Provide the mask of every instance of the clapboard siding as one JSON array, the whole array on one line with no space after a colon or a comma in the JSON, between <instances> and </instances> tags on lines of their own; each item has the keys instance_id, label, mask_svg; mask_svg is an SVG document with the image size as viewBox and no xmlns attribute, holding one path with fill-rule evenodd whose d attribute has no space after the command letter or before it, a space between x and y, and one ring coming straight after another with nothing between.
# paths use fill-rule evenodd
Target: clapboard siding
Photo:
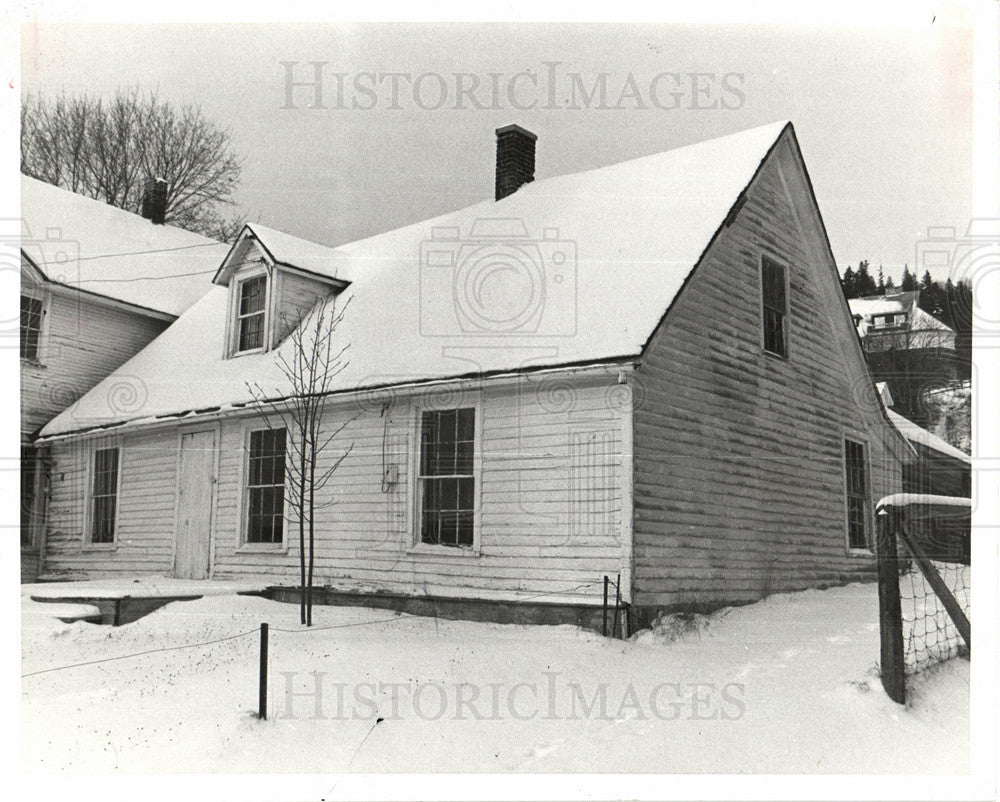
<instances>
[{"instance_id":1,"label":"clapboard siding","mask_svg":"<svg viewBox=\"0 0 1000 802\"><path fill-rule=\"evenodd\" d=\"M623 434L630 407L607 402L617 374L602 374L597 378L577 378L559 407L534 382L394 400L384 412L380 402L329 405L325 427L329 432L345 418L354 419L322 458L321 470L351 444L352 450L321 496L328 504L317 512L316 583L337 588L367 587L407 593L435 593L487 597L517 590L544 597L566 594L590 603L599 603L603 575L622 571L623 544L631 522L623 515ZM156 434L124 435L119 547L113 552L89 553L83 546L84 475L89 448L53 445L62 479L53 498L47 574L104 575L117 572L171 571L177 455L177 428ZM416 420L421 404L477 405L481 428L480 555L457 550L423 553L413 551L413 479ZM240 544L247 430L262 426L252 415L222 421L212 557L214 578L264 577L277 584L297 584L299 555L296 521L286 522L287 549L278 553L245 550ZM398 466L399 481L382 492L383 463Z\"/></svg>"},{"instance_id":2,"label":"clapboard siding","mask_svg":"<svg viewBox=\"0 0 1000 802\"><path fill-rule=\"evenodd\" d=\"M822 235L808 224L808 210L800 207L803 195L785 189L801 179L792 153L785 144L765 164L735 222L718 236L650 342L636 373L634 424L634 543L633 602L647 608L738 603L755 600L769 593L871 575L873 558L847 553L843 450L845 433L868 442L874 498L899 488L900 464L890 449L894 436L874 402L868 371L849 338L854 336L841 308L831 308L840 291L827 264L817 259L815 246L808 238ZM760 259L763 253L787 267L789 284L789 339L787 360L763 353L761 341Z\"/></svg>"},{"instance_id":3,"label":"clapboard siding","mask_svg":"<svg viewBox=\"0 0 1000 802\"><path fill-rule=\"evenodd\" d=\"M166 321L118 306L109 305L70 290L50 289L33 284L23 272L24 289L45 300L45 308L40 351L38 363L21 360L21 432L27 434L33 433L142 349L168 326ZM118 409L129 410L129 404L142 403L142 388L125 382L114 389Z\"/></svg>"},{"instance_id":4,"label":"clapboard siding","mask_svg":"<svg viewBox=\"0 0 1000 802\"><path fill-rule=\"evenodd\" d=\"M274 343L278 344L291 334L298 324L320 300L329 297L333 291L329 284L292 273L288 271L276 271L278 288L277 292Z\"/></svg>"},{"instance_id":5,"label":"clapboard siding","mask_svg":"<svg viewBox=\"0 0 1000 802\"><path fill-rule=\"evenodd\" d=\"M178 435L176 430L169 429L145 434L134 434L112 439L88 439L54 443L52 447L53 466L43 575L47 578L66 577L104 577L119 574L170 573L173 567ZM116 542L113 550L87 545L86 515L88 468L94 449L116 445L121 448L118 511Z\"/></svg>"}]
</instances>

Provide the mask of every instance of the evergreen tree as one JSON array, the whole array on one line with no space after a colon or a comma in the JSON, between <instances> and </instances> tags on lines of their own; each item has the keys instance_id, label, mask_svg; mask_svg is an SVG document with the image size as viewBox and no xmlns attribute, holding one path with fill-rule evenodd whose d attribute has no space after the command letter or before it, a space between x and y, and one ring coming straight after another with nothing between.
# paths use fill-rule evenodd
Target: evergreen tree
<instances>
[{"instance_id":1,"label":"evergreen tree","mask_svg":"<svg viewBox=\"0 0 1000 802\"><path fill-rule=\"evenodd\" d=\"M917 288L916 276L909 271L908 265L904 265L904 268L901 287L902 291L906 292L916 290Z\"/></svg>"},{"instance_id":2,"label":"evergreen tree","mask_svg":"<svg viewBox=\"0 0 1000 802\"><path fill-rule=\"evenodd\" d=\"M926 270L922 278L921 283L921 288L926 290L931 288L932 284L934 283L928 269Z\"/></svg>"},{"instance_id":3,"label":"evergreen tree","mask_svg":"<svg viewBox=\"0 0 1000 802\"><path fill-rule=\"evenodd\" d=\"M886 287L885 278L883 268L880 264L878 271L878 290L879 294L885 295Z\"/></svg>"},{"instance_id":4,"label":"evergreen tree","mask_svg":"<svg viewBox=\"0 0 1000 802\"><path fill-rule=\"evenodd\" d=\"M856 273L856 297L861 297L877 294L877 287L874 279L869 272L869 264L868 260L862 260Z\"/></svg>"},{"instance_id":5,"label":"evergreen tree","mask_svg":"<svg viewBox=\"0 0 1000 802\"><path fill-rule=\"evenodd\" d=\"M886 278L885 285L885 294L892 294L895 290L895 286L894 281L891 275Z\"/></svg>"},{"instance_id":6,"label":"evergreen tree","mask_svg":"<svg viewBox=\"0 0 1000 802\"><path fill-rule=\"evenodd\" d=\"M842 287L844 294L847 299L851 299L857 297L856 288L856 279L854 271L852 267L848 266L844 272L842 280Z\"/></svg>"}]
</instances>

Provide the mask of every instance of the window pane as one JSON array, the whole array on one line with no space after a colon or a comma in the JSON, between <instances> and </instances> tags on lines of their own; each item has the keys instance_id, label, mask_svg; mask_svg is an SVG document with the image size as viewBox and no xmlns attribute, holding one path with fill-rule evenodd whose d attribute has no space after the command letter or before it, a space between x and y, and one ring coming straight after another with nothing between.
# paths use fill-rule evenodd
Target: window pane
<instances>
[{"instance_id":1,"label":"window pane","mask_svg":"<svg viewBox=\"0 0 1000 802\"><path fill-rule=\"evenodd\" d=\"M420 452L421 496L421 542L453 546L473 546L473 533L475 486L474 470L475 408L425 411L421 414Z\"/></svg>"},{"instance_id":2,"label":"window pane","mask_svg":"<svg viewBox=\"0 0 1000 802\"><path fill-rule=\"evenodd\" d=\"M248 476L248 499L246 540L250 543L281 543L283 539L283 528L286 434L285 429L256 430L250 433Z\"/></svg>"},{"instance_id":3,"label":"window pane","mask_svg":"<svg viewBox=\"0 0 1000 802\"><path fill-rule=\"evenodd\" d=\"M246 281L241 284L240 307L240 315L246 315L262 311L264 307L266 284L266 280L264 276Z\"/></svg>"},{"instance_id":4,"label":"window pane","mask_svg":"<svg viewBox=\"0 0 1000 802\"><path fill-rule=\"evenodd\" d=\"M868 534L868 513L869 503L866 476L865 450L863 444L845 439L846 486L848 513L848 543L850 548L867 549L870 545Z\"/></svg>"},{"instance_id":5,"label":"window pane","mask_svg":"<svg viewBox=\"0 0 1000 802\"><path fill-rule=\"evenodd\" d=\"M21 294L20 299L20 354L21 358L33 359L37 358L39 337L42 315L42 301Z\"/></svg>"},{"instance_id":6,"label":"window pane","mask_svg":"<svg viewBox=\"0 0 1000 802\"><path fill-rule=\"evenodd\" d=\"M264 316L262 312L258 314L243 318L240 321L239 341L238 350L242 351L262 347L263 343Z\"/></svg>"},{"instance_id":7,"label":"window pane","mask_svg":"<svg viewBox=\"0 0 1000 802\"><path fill-rule=\"evenodd\" d=\"M763 297L765 307L777 310L783 313L786 311L785 294L785 276L783 267L765 258L762 263Z\"/></svg>"}]
</instances>

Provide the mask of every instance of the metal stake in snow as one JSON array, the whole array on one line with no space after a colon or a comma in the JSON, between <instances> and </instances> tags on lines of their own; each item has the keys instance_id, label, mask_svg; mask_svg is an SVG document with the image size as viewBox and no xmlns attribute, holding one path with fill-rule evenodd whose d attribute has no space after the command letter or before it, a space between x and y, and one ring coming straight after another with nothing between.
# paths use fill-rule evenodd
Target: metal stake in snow
<instances>
[{"instance_id":1,"label":"metal stake in snow","mask_svg":"<svg viewBox=\"0 0 1000 802\"><path fill-rule=\"evenodd\" d=\"M259 676L259 704L258 719L267 720L267 689L268 667L268 623L261 623L260 628L260 653Z\"/></svg>"}]
</instances>

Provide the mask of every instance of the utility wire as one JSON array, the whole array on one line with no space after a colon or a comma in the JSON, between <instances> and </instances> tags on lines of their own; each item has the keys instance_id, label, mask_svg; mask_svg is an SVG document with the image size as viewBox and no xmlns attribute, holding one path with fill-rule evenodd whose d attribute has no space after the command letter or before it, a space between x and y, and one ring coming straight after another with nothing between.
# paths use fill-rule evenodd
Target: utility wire
<instances>
[{"instance_id":1,"label":"utility wire","mask_svg":"<svg viewBox=\"0 0 1000 802\"><path fill-rule=\"evenodd\" d=\"M22 674L20 677L24 678L66 669L110 662L150 654L173 651L215 644L257 633L259 629L255 629L213 640L203 642L184 644L176 646L163 647L134 653L61 666L52 667Z\"/></svg>"}]
</instances>

